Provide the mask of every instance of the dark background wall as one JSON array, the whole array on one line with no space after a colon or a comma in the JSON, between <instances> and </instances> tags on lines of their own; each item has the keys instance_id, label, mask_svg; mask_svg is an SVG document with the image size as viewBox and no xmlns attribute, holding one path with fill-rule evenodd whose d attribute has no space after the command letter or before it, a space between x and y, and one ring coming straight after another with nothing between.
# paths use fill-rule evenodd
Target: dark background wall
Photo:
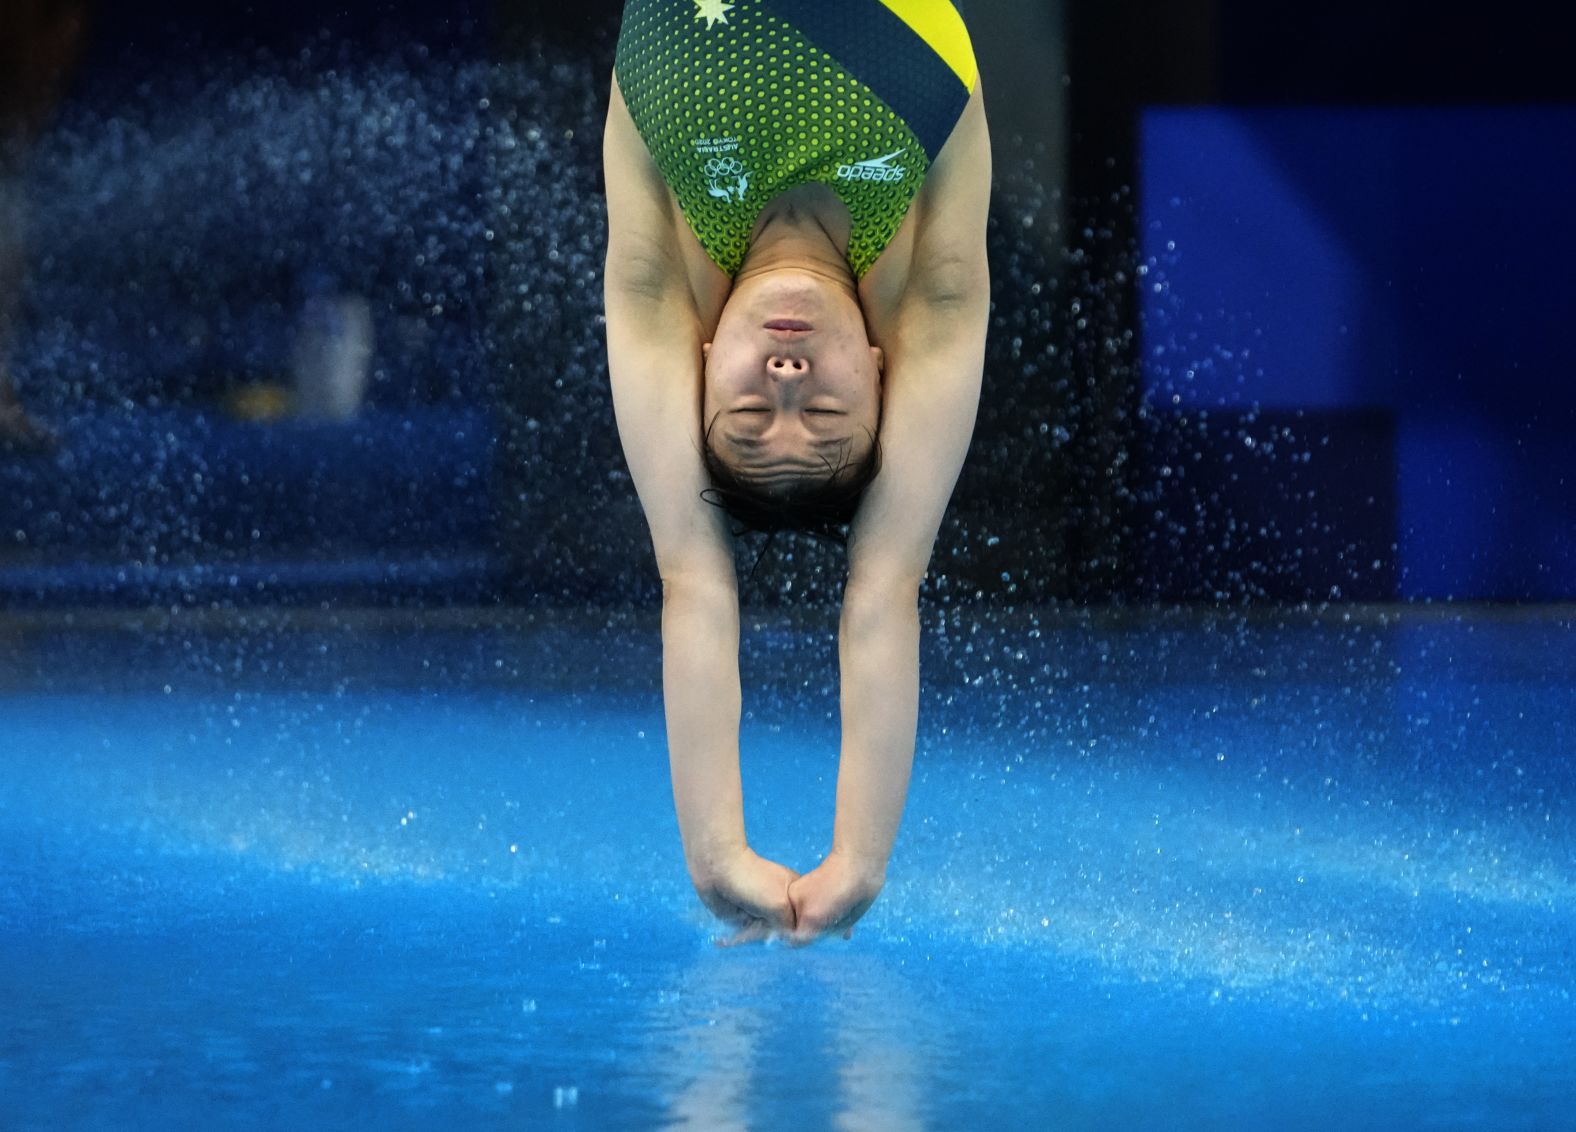
<instances>
[{"instance_id":1,"label":"dark background wall","mask_svg":"<svg viewBox=\"0 0 1576 1132\"><path fill-rule=\"evenodd\" d=\"M1576 397L1561 376L1569 370L1572 293L1562 266L1576 249L1568 186L1576 183L1576 82L1546 12L1521 3L1485 10L1339 4L1271 13L1255 5L1222 2L1216 9L1211 85L1204 98L1162 92L1140 111L1136 162L1143 262L1152 270L1141 301L1143 383L1150 430L1160 438L1143 477L1158 508L1172 516L1203 500L1208 518L1178 535L1192 563L1214 546L1221 574L1260 574L1272 591L1327 586L1331 596L1566 600L1576 593L1576 512L1571 491L1576 461L1564 439L1576 423ZM1175 539L1151 532L1143 562L1151 589L1196 594L1204 581L1177 573ZM1190 441L1206 419L1217 442L1198 463Z\"/></svg>"},{"instance_id":2,"label":"dark background wall","mask_svg":"<svg viewBox=\"0 0 1576 1132\"><path fill-rule=\"evenodd\" d=\"M1572 291L1564 277L1576 231L1567 198L1576 150L1576 73L1545 9L1520 2L1488 9L1400 3L1267 6L1235 0L1196 0L1163 8L1130 2L1066 5L1069 128L1068 225L1075 263L1092 256L1091 279L1124 282L1102 290L1105 323L1123 328L1105 359L1091 366L1135 394L1129 412L1112 418L1117 451L1131 456L1118 592L1174 598L1567 599L1576 594L1575 460L1563 439L1576 424L1576 401L1568 391Z\"/></svg>"},{"instance_id":3,"label":"dark background wall","mask_svg":"<svg viewBox=\"0 0 1576 1132\"><path fill-rule=\"evenodd\" d=\"M85 49L52 125L27 156L29 282L10 368L26 403L60 441L48 455L0 458L0 590L6 601L461 600L647 600L654 586L644 532L612 429L601 350L598 145L618 4L364 2L329 11L304 3L221 6L161 0L137 7L88 4ZM1528 547L1549 586L1504 571L1439 573L1429 588L1407 584L1416 530L1448 527L1405 499L1438 506L1448 493L1404 490L1405 402L1373 395L1363 367L1325 367L1369 392L1335 401L1300 387L1290 364L1238 386L1226 405L1210 390L1223 371L1157 365L1151 347L1167 344L1207 360L1256 316L1232 295L1281 287L1323 253L1316 235L1282 255L1248 256L1226 236L1282 182L1198 178L1230 150L1203 144L1232 115L1297 106L1304 133L1275 135L1281 169L1310 161L1307 139L1329 138L1356 108L1416 113L1570 102L1572 73L1529 9L1467 18L1408 3L1376 11L1347 2L1276 12L1228 0L1038 4L974 0L968 6L993 115L998 178L989 235L994 281L987 384L974 448L939 545L928 597L993 601L1573 596L1560 571L1576 551L1554 538ZM259 416L247 394L284 385L304 302L325 289L369 298L377 341L366 410L348 424ZM794 539L740 547L755 602L836 592L837 553ZM1570 219L1535 207L1502 239L1497 269L1515 276ZM1197 200L1242 206L1211 228L1207 208L1175 233L1157 227L1172 181ZM1439 158L1375 134L1346 150L1353 168ZM1522 401L1505 427L1558 428L1567 403ZM1435 215L1457 219L1472 207L1462 187L1434 185ZM1281 228L1315 233L1328 203L1311 194ZM1418 224L1405 253L1428 264L1427 224ZM1469 562L1476 550L1425 543L1427 554ZM1561 517L1547 509L1521 521L1540 528ZM1163 273L1167 305L1156 307L1152 288ZM1208 315L1180 327L1180 309Z\"/></svg>"}]
</instances>

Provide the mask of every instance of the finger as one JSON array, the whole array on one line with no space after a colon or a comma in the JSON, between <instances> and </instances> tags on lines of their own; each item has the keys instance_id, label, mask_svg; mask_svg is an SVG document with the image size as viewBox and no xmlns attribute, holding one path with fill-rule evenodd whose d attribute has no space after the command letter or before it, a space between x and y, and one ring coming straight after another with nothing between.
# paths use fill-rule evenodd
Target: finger
<instances>
[{"instance_id":1,"label":"finger","mask_svg":"<svg viewBox=\"0 0 1576 1132\"><path fill-rule=\"evenodd\" d=\"M741 926L758 921L762 922L771 929L787 932L793 929L798 919L792 904L785 900L778 904L766 904L751 902L738 905L733 915L725 918Z\"/></svg>"},{"instance_id":2,"label":"finger","mask_svg":"<svg viewBox=\"0 0 1576 1132\"><path fill-rule=\"evenodd\" d=\"M846 940L851 938L854 925L868 909L872 902L863 901L858 904L844 910L834 916L810 917L801 916L799 926L790 937L790 942L796 946L805 946L824 936L837 934Z\"/></svg>"},{"instance_id":3,"label":"finger","mask_svg":"<svg viewBox=\"0 0 1576 1132\"><path fill-rule=\"evenodd\" d=\"M702 902L717 919L737 927L745 926L756 920L782 922L791 928L793 918L791 905L785 896L779 907L742 898L738 893L711 890L700 895Z\"/></svg>"},{"instance_id":4,"label":"finger","mask_svg":"<svg viewBox=\"0 0 1576 1132\"><path fill-rule=\"evenodd\" d=\"M795 948L805 946L813 942L819 933L817 923L801 912L792 931L787 934L788 943Z\"/></svg>"},{"instance_id":5,"label":"finger","mask_svg":"<svg viewBox=\"0 0 1576 1132\"><path fill-rule=\"evenodd\" d=\"M814 943L825 934L832 930L832 925L825 920L813 918L807 920L802 917L797 927L789 937L790 944L795 947L803 947Z\"/></svg>"},{"instance_id":6,"label":"finger","mask_svg":"<svg viewBox=\"0 0 1576 1132\"><path fill-rule=\"evenodd\" d=\"M756 920L744 925L730 937L724 938L720 937L714 941L718 947L729 948L751 943L764 941L770 938L774 932L771 926L762 921Z\"/></svg>"},{"instance_id":7,"label":"finger","mask_svg":"<svg viewBox=\"0 0 1576 1132\"><path fill-rule=\"evenodd\" d=\"M754 910L724 896L718 892L710 892L700 897L709 912L725 925L736 932L740 932L761 919Z\"/></svg>"}]
</instances>

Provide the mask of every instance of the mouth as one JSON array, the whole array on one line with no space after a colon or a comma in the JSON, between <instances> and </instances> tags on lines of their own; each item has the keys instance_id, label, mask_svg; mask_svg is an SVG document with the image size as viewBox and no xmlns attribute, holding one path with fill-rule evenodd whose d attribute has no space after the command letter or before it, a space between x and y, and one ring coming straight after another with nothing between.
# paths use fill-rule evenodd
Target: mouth
<instances>
[{"instance_id":1,"label":"mouth","mask_svg":"<svg viewBox=\"0 0 1576 1132\"><path fill-rule=\"evenodd\" d=\"M800 320L784 319L775 319L763 324L763 328L769 331L782 332L811 332L814 328L808 323Z\"/></svg>"}]
</instances>

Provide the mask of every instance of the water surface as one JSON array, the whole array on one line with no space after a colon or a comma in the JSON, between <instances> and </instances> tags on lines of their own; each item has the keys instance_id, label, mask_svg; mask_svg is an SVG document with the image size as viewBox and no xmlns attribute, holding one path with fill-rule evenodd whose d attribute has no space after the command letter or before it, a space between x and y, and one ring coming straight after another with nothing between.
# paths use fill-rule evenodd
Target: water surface
<instances>
[{"instance_id":1,"label":"water surface","mask_svg":"<svg viewBox=\"0 0 1576 1132\"><path fill-rule=\"evenodd\" d=\"M12 1023L0 1039L0 1087L9 1128L385 1127L788 1128L1562 1128L1576 1094L1573 947L1576 942L1576 774L1565 759L1576 727L1576 643L1563 615L1418 611L1263 615L928 614L921 733L909 806L884 895L847 943L721 950L685 879L666 776L654 627L644 615L176 618L14 622L0 667L0 988ZM836 754L832 626L812 615L756 618L746 635L746 821L759 851L805 870L830 838Z\"/></svg>"}]
</instances>

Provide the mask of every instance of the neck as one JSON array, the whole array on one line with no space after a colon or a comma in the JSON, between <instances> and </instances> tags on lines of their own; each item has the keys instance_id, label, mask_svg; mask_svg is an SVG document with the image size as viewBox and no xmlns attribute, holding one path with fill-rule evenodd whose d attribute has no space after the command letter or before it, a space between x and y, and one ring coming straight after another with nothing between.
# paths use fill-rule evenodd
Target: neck
<instances>
[{"instance_id":1,"label":"neck","mask_svg":"<svg viewBox=\"0 0 1576 1132\"><path fill-rule=\"evenodd\" d=\"M814 211L787 200L773 203L764 210L757 222L744 260L735 277L736 282L749 276L784 268L795 268L826 276L851 288L856 285L846 259L845 248L839 246L837 235Z\"/></svg>"}]
</instances>

